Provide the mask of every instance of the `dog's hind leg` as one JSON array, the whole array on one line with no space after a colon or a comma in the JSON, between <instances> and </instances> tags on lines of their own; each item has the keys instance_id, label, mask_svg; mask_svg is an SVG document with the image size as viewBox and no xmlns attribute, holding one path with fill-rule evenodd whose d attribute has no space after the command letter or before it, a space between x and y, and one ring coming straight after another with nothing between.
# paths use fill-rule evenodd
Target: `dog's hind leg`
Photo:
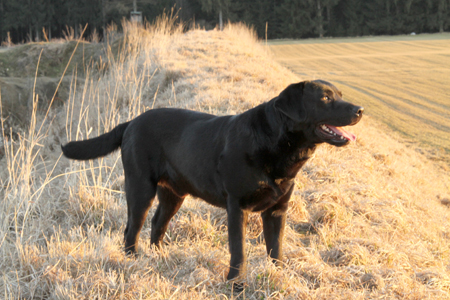
<instances>
[{"instance_id":1,"label":"dog's hind leg","mask_svg":"<svg viewBox=\"0 0 450 300\"><path fill-rule=\"evenodd\" d=\"M151 244L155 244L156 246L160 246L169 223L172 217L174 216L181 206L184 200L184 197L181 197L172 192L170 189L164 187L158 186L157 191L159 202L157 209L152 219Z\"/></svg>"},{"instance_id":2,"label":"dog's hind leg","mask_svg":"<svg viewBox=\"0 0 450 300\"><path fill-rule=\"evenodd\" d=\"M149 208L150 208L156 193L156 183L151 182L149 179L142 178L138 178L135 176L126 176L126 181L125 185L128 213L128 219L124 237L125 243L125 250L127 254L135 254L136 252L138 242L139 234L145 221Z\"/></svg>"}]
</instances>

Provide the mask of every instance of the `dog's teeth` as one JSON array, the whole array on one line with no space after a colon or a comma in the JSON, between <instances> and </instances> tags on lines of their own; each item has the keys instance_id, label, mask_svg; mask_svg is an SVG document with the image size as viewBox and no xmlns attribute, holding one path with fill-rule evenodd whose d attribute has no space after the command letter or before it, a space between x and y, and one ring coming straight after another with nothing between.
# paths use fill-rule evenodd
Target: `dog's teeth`
<instances>
[{"instance_id":1,"label":"dog's teeth","mask_svg":"<svg viewBox=\"0 0 450 300\"><path fill-rule=\"evenodd\" d=\"M328 134L334 134L332 135L336 136L338 135L334 132L324 124L320 126L322 129L323 130L326 132L330 133Z\"/></svg>"}]
</instances>

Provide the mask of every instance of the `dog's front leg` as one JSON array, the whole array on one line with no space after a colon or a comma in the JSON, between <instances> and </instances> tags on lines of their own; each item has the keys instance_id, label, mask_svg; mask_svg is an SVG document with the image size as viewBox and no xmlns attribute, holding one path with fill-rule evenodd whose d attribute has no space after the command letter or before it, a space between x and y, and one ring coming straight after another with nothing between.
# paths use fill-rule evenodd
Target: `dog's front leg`
<instances>
[{"instance_id":1,"label":"dog's front leg","mask_svg":"<svg viewBox=\"0 0 450 300\"><path fill-rule=\"evenodd\" d=\"M286 220L286 216L288 208L288 203L293 189L293 185L288 192L279 199L278 203L265 211L261 214L263 223L263 229L267 252L270 257L278 264L282 259L282 244L284 235L284 231Z\"/></svg>"},{"instance_id":2,"label":"dog's front leg","mask_svg":"<svg viewBox=\"0 0 450 300\"><path fill-rule=\"evenodd\" d=\"M245 235L248 217L248 213L239 207L239 200L235 198L229 197L227 200L228 228L229 250L231 255L230 264L230 269L228 274L227 279L230 280L243 274L246 266L245 247Z\"/></svg>"}]
</instances>

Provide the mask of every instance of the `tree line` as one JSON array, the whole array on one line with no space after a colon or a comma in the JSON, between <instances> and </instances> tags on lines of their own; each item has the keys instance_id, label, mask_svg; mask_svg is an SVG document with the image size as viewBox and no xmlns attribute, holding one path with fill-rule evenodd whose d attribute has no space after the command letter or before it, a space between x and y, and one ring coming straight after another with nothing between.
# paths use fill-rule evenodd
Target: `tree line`
<instances>
[{"instance_id":1,"label":"tree line","mask_svg":"<svg viewBox=\"0 0 450 300\"><path fill-rule=\"evenodd\" d=\"M151 22L159 15L175 6L181 21L187 24L198 23L210 28L215 27L219 22L219 14L226 21L236 22L240 21L254 27L260 38L283 38L336 37L346 36L387 35L430 32L443 32L450 28L450 0L258 0L135 0L137 7L145 19ZM79 35L79 27L88 24L86 36L95 32L101 36L106 25L112 22L119 24L124 17L129 18L134 0L0 0L0 40L4 41L9 37L12 42L37 41L54 37L63 37L69 28L73 28L75 37Z\"/></svg>"}]
</instances>

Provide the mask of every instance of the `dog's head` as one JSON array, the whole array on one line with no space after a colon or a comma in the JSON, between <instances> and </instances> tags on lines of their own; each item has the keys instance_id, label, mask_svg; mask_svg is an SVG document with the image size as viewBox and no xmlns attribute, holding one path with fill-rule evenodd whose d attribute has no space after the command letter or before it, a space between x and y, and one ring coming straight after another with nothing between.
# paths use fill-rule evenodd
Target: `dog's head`
<instances>
[{"instance_id":1,"label":"dog's head","mask_svg":"<svg viewBox=\"0 0 450 300\"><path fill-rule=\"evenodd\" d=\"M343 101L341 92L332 84L328 82L320 80L306 81L288 86L279 96L275 102L276 109L284 116L288 131L297 132L301 131L310 142L319 143L325 142L337 146L343 146L351 142L356 140L356 136L341 127L354 125L360 121L364 108L347 102Z\"/></svg>"}]
</instances>

